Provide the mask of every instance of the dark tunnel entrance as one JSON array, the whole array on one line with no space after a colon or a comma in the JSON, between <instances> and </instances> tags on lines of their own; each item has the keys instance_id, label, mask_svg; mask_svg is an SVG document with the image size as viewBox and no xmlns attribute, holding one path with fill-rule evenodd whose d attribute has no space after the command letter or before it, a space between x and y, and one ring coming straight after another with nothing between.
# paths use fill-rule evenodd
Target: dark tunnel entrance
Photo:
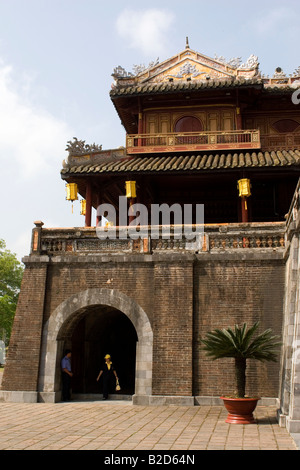
<instances>
[{"instance_id":1,"label":"dark tunnel entrance","mask_svg":"<svg viewBox=\"0 0 300 470\"><path fill-rule=\"evenodd\" d=\"M72 367L74 375L72 379L72 394L99 394L99 399L102 392L102 378L97 383L96 379L99 372L104 361L104 356L109 353L119 378L121 389L118 395L133 395L135 390L136 346L137 339L138 340L136 331L132 323L126 315L115 308L103 306L90 306L81 313L71 336L72 352ZM116 393L113 389L110 393Z\"/></svg>"}]
</instances>

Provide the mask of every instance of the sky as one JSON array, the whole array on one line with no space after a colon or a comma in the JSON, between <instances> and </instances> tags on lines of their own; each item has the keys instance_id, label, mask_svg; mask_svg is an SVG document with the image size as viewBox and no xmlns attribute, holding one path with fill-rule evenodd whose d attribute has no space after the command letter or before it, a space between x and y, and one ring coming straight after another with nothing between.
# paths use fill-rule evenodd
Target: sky
<instances>
[{"instance_id":1,"label":"sky","mask_svg":"<svg viewBox=\"0 0 300 470\"><path fill-rule=\"evenodd\" d=\"M147 65L159 58L160 62L184 50L187 36L190 48L211 57L222 56L228 59L239 56L244 63L251 54L258 56L261 73L272 76L278 66L289 76L300 66L300 0L269 0L245 2L233 0L209 2L205 0L142 1L59 0L0 0L0 239L4 239L8 249L15 253L20 260L30 252L31 232L35 221L42 220L46 227L63 227L84 226L84 220L80 213L79 201L75 201L72 214L71 203L66 200L65 184L60 175L63 160L67 158L66 145L73 137L101 145L104 150L125 145L125 133L109 96L114 68L120 65L131 73L135 65Z\"/></svg>"}]
</instances>

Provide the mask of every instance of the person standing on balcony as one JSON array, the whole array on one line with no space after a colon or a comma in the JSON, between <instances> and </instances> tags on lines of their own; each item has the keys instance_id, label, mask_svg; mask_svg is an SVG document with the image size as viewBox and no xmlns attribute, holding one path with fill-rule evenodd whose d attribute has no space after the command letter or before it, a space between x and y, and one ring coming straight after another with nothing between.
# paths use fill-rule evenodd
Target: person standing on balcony
<instances>
[{"instance_id":1,"label":"person standing on balcony","mask_svg":"<svg viewBox=\"0 0 300 470\"><path fill-rule=\"evenodd\" d=\"M111 357L108 353L105 358L105 362L103 366L100 371L96 380L99 381L101 376L103 377L103 400L104 400L108 399L108 395L113 385L113 377L114 375L117 383L118 379L117 374L111 361Z\"/></svg>"}]
</instances>

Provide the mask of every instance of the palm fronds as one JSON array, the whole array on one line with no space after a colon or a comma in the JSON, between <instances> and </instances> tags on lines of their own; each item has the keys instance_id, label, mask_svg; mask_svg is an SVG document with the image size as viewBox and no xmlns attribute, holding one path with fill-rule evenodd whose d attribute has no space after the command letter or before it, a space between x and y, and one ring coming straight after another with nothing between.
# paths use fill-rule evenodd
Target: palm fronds
<instances>
[{"instance_id":1,"label":"palm fronds","mask_svg":"<svg viewBox=\"0 0 300 470\"><path fill-rule=\"evenodd\" d=\"M277 358L277 348L280 344L278 336L273 335L271 329L266 330L254 339L252 339L259 326L259 322L255 322L253 326L247 329L247 322L241 326L235 325L234 329L230 328L224 329L216 329L206 334L206 339L202 339L203 347L207 356L214 360L227 357L230 358L235 358L235 364L237 381L237 385L239 396L244 396L245 392L246 374L246 359L255 359L261 361L271 361L275 362Z\"/></svg>"},{"instance_id":2,"label":"palm fronds","mask_svg":"<svg viewBox=\"0 0 300 470\"><path fill-rule=\"evenodd\" d=\"M278 336L273 336L270 329L265 330L265 331L252 340L254 334L259 326L259 322L255 322L253 326L247 329L247 323L244 323L241 327L235 325L234 329L229 328L225 329L216 329L206 334L206 339L201 340L204 346L203 349L207 352L207 356L211 357L214 360L227 357L251 359L256 359L262 361L276 361L276 349L280 344Z\"/></svg>"}]
</instances>

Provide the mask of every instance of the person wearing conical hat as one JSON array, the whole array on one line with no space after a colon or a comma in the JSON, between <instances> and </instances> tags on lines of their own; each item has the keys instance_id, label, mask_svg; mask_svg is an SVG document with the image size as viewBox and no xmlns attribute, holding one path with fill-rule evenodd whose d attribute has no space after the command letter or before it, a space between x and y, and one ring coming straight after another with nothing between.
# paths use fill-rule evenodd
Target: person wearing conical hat
<instances>
[{"instance_id":1,"label":"person wearing conical hat","mask_svg":"<svg viewBox=\"0 0 300 470\"><path fill-rule=\"evenodd\" d=\"M101 376L102 376L103 380L103 400L104 400L108 399L108 395L110 390L112 387L113 380L112 380L114 375L117 383L118 381L118 377L111 360L111 356L107 353L104 358L105 362L103 366L100 371L96 380L99 381Z\"/></svg>"}]
</instances>

